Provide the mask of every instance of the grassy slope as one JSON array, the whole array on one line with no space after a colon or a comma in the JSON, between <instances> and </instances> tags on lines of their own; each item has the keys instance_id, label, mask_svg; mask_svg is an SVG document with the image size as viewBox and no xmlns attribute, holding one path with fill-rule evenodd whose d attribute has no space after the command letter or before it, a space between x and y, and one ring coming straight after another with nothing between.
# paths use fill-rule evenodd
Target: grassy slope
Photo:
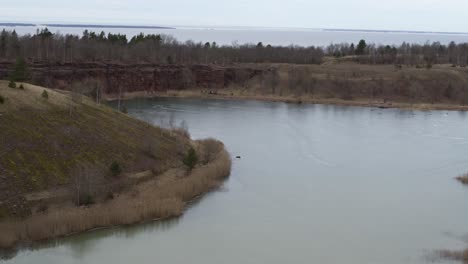
<instances>
[{"instance_id":1,"label":"grassy slope","mask_svg":"<svg viewBox=\"0 0 468 264\"><path fill-rule=\"evenodd\" d=\"M189 142L162 129L154 127L104 106L98 106L86 99L79 103L72 103L68 96L41 87L25 84L25 90L7 88L6 81L0 81L0 95L6 98L5 104L0 104L0 199L0 214L5 214L19 203L25 193L69 184L73 169L82 164L90 164L102 175L109 175L109 166L114 160L122 164L125 172L136 172L150 169L163 170L180 164L181 156ZM103 177L98 180L103 184L112 181L111 177ZM49 95L48 100L41 97L42 90L47 90ZM157 147L148 154L148 145ZM70 117L70 103L74 109ZM17 214L25 214L20 210Z\"/></svg>"}]
</instances>

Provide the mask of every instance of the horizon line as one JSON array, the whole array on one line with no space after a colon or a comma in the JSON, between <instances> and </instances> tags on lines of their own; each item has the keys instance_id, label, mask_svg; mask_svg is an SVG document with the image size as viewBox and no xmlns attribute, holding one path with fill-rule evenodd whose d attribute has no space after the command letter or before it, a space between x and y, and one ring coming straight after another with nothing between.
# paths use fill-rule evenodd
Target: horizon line
<instances>
[{"instance_id":1,"label":"horizon line","mask_svg":"<svg viewBox=\"0 0 468 264\"><path fill-rule=\"evenodd\" d=\"M7 27L41 27L39 26L52 27L89 28L130 28L139 29L137 28L146 29L177 29L186 27L193 28L203 28L214 29L233 28L278 29L290 29L317 30L335 32L353 32L376 33L399 33L422 34L440 34L463 35L468 35L468 32L444 31L415 30L383 29L336 28L329 28L325 27L321 28L301 27L278 27L256 26L224 26L184 25L171 26L167 25L142 25L120 24L76 23L39 23L17 22L0 22L0 26Z\"/></svg>"}]
</instances>

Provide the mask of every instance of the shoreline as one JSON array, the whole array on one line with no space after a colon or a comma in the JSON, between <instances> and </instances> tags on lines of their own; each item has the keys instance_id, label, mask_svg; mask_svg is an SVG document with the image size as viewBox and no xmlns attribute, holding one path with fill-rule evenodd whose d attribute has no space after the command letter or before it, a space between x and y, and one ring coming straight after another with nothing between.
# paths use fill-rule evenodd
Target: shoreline
<instances>
[{"instance_id":1,"label":"shoreline","mask_svg":"<svg viewBox=\"0 0 468 264\"><path fill-rule=\"evenodd\" d=\"M201 90L185 90L181 91L175 90L169 90L166 92L161 92L149 93L145 91L125 93L121 98L121 100L141 99L145 98L149 99L154 98L181 98L204 99L233 100L249 100L273 102L282 102L290 104L308 104L327 105L376 108L385 109L398 109L407 110L430 111L468 111L468 105L442 104L417 103L397 102L392 101L388 102L384 102L377 100L372 101L364 99L342 100L344 99L332 98L329 99L323 98L297 97L281 96L243 94L234 94L214 93L212 94L206 93ZM118 97L111 95L106 95L103 99L108 102L118 101Z\"/></svg>"},{"instance_id":2,"label":"shoreline","mask_svg":"<svg viewBox=\"0 0 468 264\"><path fill-rule=\"evenodd\" d=\"M219 187L230 174L231 168L231 157L221 142L215 141L219 150L215 153L207 153L213 156L207 163L197 166L188 175L182 168L172 168L149 180L131 187L114 199L87 207L70 207L46 213L39 213L20 221L9 220L0 222L2 233L0 240L0 255L6 255L11 252L40 243L104 229L109 229L165 220L181 216L190 206L193 202ZM208 140L194 141L203 148Z\"/></svg>"}]
</instances>

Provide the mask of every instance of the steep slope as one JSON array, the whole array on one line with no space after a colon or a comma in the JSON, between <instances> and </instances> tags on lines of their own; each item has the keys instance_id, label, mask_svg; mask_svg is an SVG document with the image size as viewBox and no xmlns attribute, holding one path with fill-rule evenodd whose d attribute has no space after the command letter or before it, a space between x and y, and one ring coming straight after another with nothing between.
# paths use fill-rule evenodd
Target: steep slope
<instances>
[{"instance_id":1,"label":"steep slope","mask_svg":"<svg viewBox=\"0 0 468 264\"><path fill-rule=\"evenodd\" d=\"M221 179L230 174L230 159L222 144L214 140L192 141L184 131L158 128L102 105L98 105L87 98L28 84L21 84L25 89L9 88L7 81L0 81L0 95L3 99L0 108L0 232L0 247L8 247L20 241L40 240L117 224L129 224L155 218L179 215L186 202L218 185ZM197 156L193 161L194 170L187 169L186 160L190 149L194 149ZM92 205L93 210L82 211L75 205ZM73 217L59 219L49 216L57 213ZM36 229L45 233L40 236L30 233ZM111 214L117 219L103 223L102 219L111 219ZM146 204L144 211L135 204Z\"/></svg>"},{"instance_id":2,"label":"steep slope","mask_svg":"<svg viewBox=\"0 0 468 264\"><path fill-rule=\"evenodd\" d=\"M26 192L41 190L70 182L72 170L84 164L91 166L96 174L106 175L112 163L116 161L128 172L152 169L164 170L168 166L177 165L189 143L188 139L172 134L168 131L157 128L106 107L96 105L85 98L72 100L69 96L39 87L25 84L25 90L8 88L6 82L0 82L0 93L5 99L4 104L0 104L0 167L0 200L12 199ZM42 97L43 90L48 92L48 99ZM98 181L105 182L105 177Z\"/></svg>"}]
</instances>

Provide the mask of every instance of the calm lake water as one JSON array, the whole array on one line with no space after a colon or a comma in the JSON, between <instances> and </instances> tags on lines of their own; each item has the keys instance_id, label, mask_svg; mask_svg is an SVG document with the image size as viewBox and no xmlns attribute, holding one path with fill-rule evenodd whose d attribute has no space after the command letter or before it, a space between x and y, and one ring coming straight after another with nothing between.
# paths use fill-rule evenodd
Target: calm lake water
<instances>
[{"instance_id":1,"label":"calm lake water","mask_svg":"<svg viewBox=\"0 0 468 264\"><path fill-rule=\"evenodd\" d=\"M285 46L292 44L304 46L323 46L333 43L357 43L360 39L364 39L370 43L390 45L395 44L400 44L405 41L412 43L418 43L422 44L428 41L431 42L438 41L445 44L451 41L459 42L468 42L468 34L441 34L419 33L394 33L372 32L342 32L324 31L319 29L277 28L244 28L240 27L228 28L208 28L182 27L175 29L151 29L129 28L90 28L89 31L101 32L101 31L126 34L131 37L142 32L146 34L162 34L171 35L181 41L192 40L196 42L216 42L221 45L237 42L238 44L263 42L264 44L279 45ZM86 28L54 27L48 27L53 32L60 32L64 34L70 34L81 35ZM35 34L37 29L43 27L31 27L20 26L18 27L6 27L7 31L15 29L20 35L29 34Z\"/></svg>"},{"instance_id":2,"label":"calm lake water","mask_svg":"<svg viewBox=\"0 0 468 264\"><path fill-rule=\"evenodd\" d=\"M432 252L438 249L460 249L468 247L468 188L458 183L453 177L468 171L468 114L461 112L434 111L428 112L317 105L299 105L251 101L233 101L178 99L146 99L129 101L127 107L131 115L158 124L166 124L172 115L177 121L186 120L193 138L215 137L223 141L232 155L243 157L233 160L232 174L221 190L209 194L191 207L181 219L132 227L100 231L53 242L35 249L21 251L5 263L29 264L120 263L216 264L221 263L345 263L358 264L433 263Z\"/></svg>"}]
</instances>

